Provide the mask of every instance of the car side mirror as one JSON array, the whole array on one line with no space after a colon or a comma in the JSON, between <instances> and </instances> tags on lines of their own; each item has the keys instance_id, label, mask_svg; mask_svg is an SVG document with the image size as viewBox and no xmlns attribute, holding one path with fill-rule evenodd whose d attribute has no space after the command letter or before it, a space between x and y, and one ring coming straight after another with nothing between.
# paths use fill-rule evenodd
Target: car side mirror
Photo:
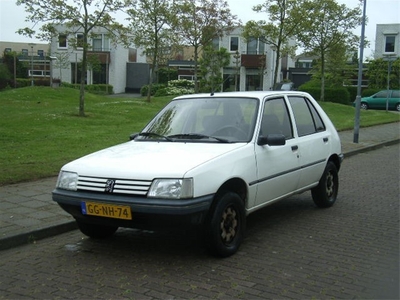
<instances>
[{"instance_id":1,"label":"car side mirror","mask_svg":"<svg viewBox=\"0 0 400 300\"><path fill-rule=\"evenodd\" d=\"M286 139L284 135L282 134L269 134L266 136L259 136L258 141L257 139L257 144L261 146L265 145L274 146L281 146L286 144Z\"/></svg>"},{"instance_id":2,"label":"car side mirror","mask_svg":"<svg viewBox=\"0 0 400 300\"><path fill-rule=\"evenodd\" d=\"M139 134L140 133L133 133L129 136L129 140L131 140L131 141L135 139Z\"/></svg>"}]
</instances>

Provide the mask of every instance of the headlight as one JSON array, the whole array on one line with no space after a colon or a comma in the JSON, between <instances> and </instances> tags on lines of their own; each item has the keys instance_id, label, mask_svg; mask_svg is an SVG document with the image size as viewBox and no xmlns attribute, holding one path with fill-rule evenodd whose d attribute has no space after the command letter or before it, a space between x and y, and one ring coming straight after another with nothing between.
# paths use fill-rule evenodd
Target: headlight
<instances>
[{"instance_id":1,"label":"headlight","mask_svg":"<svg viewBox=\"0 0 400 300\"><path fill-rule=\"evenodd\" d=\"M193 197L193 178L187 179L155 179L152 184L148 193L148 197L156 198L175 199L185 199Z\"/></svg>"},{"instance_id":2,"label":"headlight","mask_svg":"<svg viewBox=\"0 0 400 300\"><path fill-rule=\"evenodd\" d=\"M76 191L77 189L78 174L73 172L60 171L56 187L62 189L71 190Z\"/></svg>"}]
</instances>

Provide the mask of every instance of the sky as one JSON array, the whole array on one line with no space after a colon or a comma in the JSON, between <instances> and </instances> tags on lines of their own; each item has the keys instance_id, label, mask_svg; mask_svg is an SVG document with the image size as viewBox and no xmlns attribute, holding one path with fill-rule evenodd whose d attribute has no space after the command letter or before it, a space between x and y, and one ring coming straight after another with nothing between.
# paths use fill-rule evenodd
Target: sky
<instances>
[{"instance_id":1,"label":"sky","mask_svg":"<svg viewBox=\"0 0 400 300\"><path fill-rule=\"evenodd\" d=\"M400 0L366 0L366 15L368 19L368 23L365 29L365 35L371 46L364 51L364 57L372 57L375 45L375 40L376 24L400 23ZM18 29L26 27L32 27L33 24L25 23L25 19L26 15L23 6L18 6L15 4L16 0L0 0L0 41L37 43L44 42L39 40L28 38L15 33ZM250 20L258 20L264 17L262 13L255 13L252 9L253 6L264 3L264 0L227 0L232 14L237 15L240 20L245 23ZM355 8L360 2L360 0L337 0L338 3L345 4L350 8ZM355 29L354 34L361 35L361 27Z\"/></svg>"}]
</instances>

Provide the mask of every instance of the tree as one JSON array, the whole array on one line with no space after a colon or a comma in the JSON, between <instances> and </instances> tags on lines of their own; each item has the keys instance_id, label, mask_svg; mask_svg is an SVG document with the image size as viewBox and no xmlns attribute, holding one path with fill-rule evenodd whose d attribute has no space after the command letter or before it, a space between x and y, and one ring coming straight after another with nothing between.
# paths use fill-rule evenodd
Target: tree
<instances>
[{"instance_id":1,"label":"tree","mask_svg":"<svg viewBox=\"0 0 400 300\"><path fill-rule=\"evenodd\" d=\"M274 70L273 85L275 85L277 81L280 63L279 63L282 56L287 55L294 56L296 48L296 46L290 44L290 40L296 36L300 27L299 25L302 19L299 15L294 13L302 3L302 0L266 0L264 4L257 5L253 7L253 11L260 13L267 13L269 22L264 20L256 21L250 21L246 23L242 34L247 41L253 38L257 39L275 48L276 49L275 66Z\"/></svg>"},{"instance_id":2,"label":"tree","mask_svg":"<svg viewBox=\"0 0 400 300\"><path fill-rule=\"evenodd\" d=\"M43 23L36 37L43 40L48 40L57 35L57 26L63 26L66 30L62 32L68 36L74 36L78 32L82 35L82 39L70 38L70 44L81 47L83 51L80 88L79 111L79 116L85 116L84 103L84 97L85 91L84 89L87 70L87 54L90 47L88 43L91 32L94 28L105 28L109 33L111 39L118 40L126 40L126 29L120 24L116 22L112 14L125 7L124 0L74 0L70 1L50 0L45 1L39 0L17 0L17 5L24 5L27 13L26 21L34 24L39 23ZM35 30L26 27L18 30L18 33L30 36L37 34Z\"/></svg>"},{"instance_id":3,"label":"tree","mask_svg":"<svg viewBox=\"0 0 400 300\"><path fill-rule=\"evenodd\" d=\"M199 52L201 47L210 46L214 38L222 36L224 34L231 32L235 26L239 26L236 15L232 15L227 2L223 0L177 0L178 6L177 4L178 11L176 15L174 26L178 36L181 37L186 45L193 46L194 50L194 58L193 56L194 66L195 92L198 92L199 88L198 83L198 68Z\"/></svg>"},{"instance_id":4,"label":"tree","mask_svg":"<svg viewBox=\"0 0 400 300\"><path fill-rule=\"evenodd\" d=\"M319 57L319 70L321 82L321 96L320 100L324 101L324 96L326 73L326 65L328 53L334 53L336 47L340 44L346 45L347 50L350 54L356 48L359 43L359 38L352 31L361 24L361 10L359 6L353 9L347 8L345 4L340 5L334 0L305 0L303 4L294 12L298 17L304 18L300 25L301 29L298 33L297 37L299 41L305 49Z\"/></svg>"},{"instance_id":5,"label":"tree","mask_svg":"<svg viewBox=\"0 0 400 300\"><path fill-rule=\"evenodd\" d=\"M352 62L352 53L349 52L347 46L342 43L338 43L330 49L325 53L325 87L343 87L343 84L349 84L349 78L353 77L355 76L358 65ZM322 61L318 59L313 63L312 78L316 86L321 86L321 65Z\"/></svg>"},{"instance_id":6,"label":"tree","mask_svg":"<svg viewBox=\"0 0 400 300\"><path fill-rule=\"evenodd\" d=\"M210 46L204 48L202 53L202 57L199 61L200 69L202 78L201 81L201 91L206 92L211 92L220 91L223 80L222 74L221 70L230 64L231 57L229 53L226 48L222 48L217 50Z\"/></svg>"},{"instance_id":7,"label":"tree","mask_svg":"<svg viewBox=\"0 0 400 300\"><path fill-rule=\"evenodd\" d=\"M151 62L152 66L148 88L147 97L147 101L150 102L152 83L156 74L162 52L169 51L175 35L171 33L170 25L174 16L174 5L168 0L130 0L129 6L132 7L127 10L128 15L131 22L130 29L133 35L133 40L136 46L142 46L145 50L145 54L151 57Z\"/></svg>"},{"instance_id":8,"label":"tree","mask_svg":"<svg viewBox=\"0 0 400 300\"><path fill-rule=\"evenodd\" d=\"M377 59L368 61L368 65L366 75L368 77L369 83L368 88L381 89L387 88L388 83L388 79L389 79L389 89L400 89L400 57L393 61L385 61L382 57ZM388 72L390 77L388 78Z\"/></svg>"}]
</instances>

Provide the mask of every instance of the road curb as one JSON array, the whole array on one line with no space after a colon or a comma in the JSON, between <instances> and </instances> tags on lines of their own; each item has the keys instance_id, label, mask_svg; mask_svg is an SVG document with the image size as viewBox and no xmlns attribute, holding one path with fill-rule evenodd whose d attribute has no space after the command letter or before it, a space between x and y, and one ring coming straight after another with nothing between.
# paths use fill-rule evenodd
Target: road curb
<instances>
[{"instance_id":1,"label":"road curb","mask_svg":"<svg viewBox=\"0 0 400 300\"><path fill-rule=\"evenodd\" d=\"M12 236L4 238L0 238L0 251L8 249L27 244L31 244L38 240L50 237L64 233L74 230L78 228L75 221L69 221L67 222L42 228L28 232L19 234Z\"/></svg>"},{"instance_id":2,"label":"road curb","mask_svg":"<svg viewBox=\"0 0 400 300\"><path fill-rule=\"evenodd\" d=\"M396 139L394 140L388 141L371 145L367 146L357 149L348 151L344 153L344 157L347 158L355 155L361 153L367 152L369 151L378 149L383 147L386 146L394 145L400 143L400 139Z\"/></svg>"}]
</instances>

